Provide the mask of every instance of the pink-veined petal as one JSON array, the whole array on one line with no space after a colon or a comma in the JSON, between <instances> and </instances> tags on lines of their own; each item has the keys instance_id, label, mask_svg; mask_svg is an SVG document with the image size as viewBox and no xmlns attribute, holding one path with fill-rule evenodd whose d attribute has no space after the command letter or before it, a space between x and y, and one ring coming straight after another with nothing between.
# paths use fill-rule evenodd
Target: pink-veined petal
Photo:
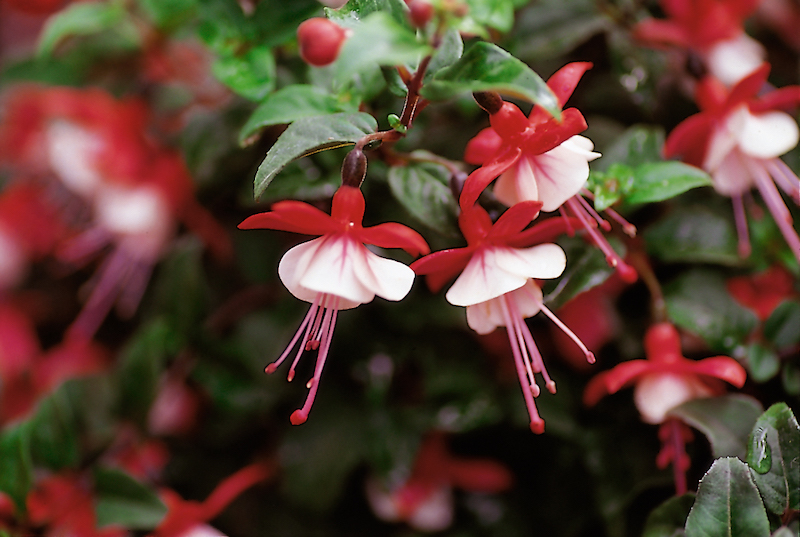
<instances>
[{"instance_id":1,"label":"pink-veined petal","mask_svg":"<svg viewBox=\"0 0 800 537\"><path fill-rule=\"evenodd\" d=\"M679 156L685 162L701 168L703 164L716 122L715 117L708 113L699 113L688 118L676 126L666 139L663 150L665 158L673 158Z\"/></svg>"},{"instance_id":2,"label":"pink-veined petal","mask_svg":"<svg viewBox=\"0 0 800 537\"><path fill-rule=\"evenodd\" d=\"M711 75L727 85L735 84L756 70L763 63L766 53L764 46L742 32L737 36L731 39L716 42L704 55L706 64Z\"/></svg>"},{"instance_id":3,"label":"pink-veined petal","mask_svg":"<svg viewBox=\"0 0 800 537\"><path fill-rule=\"evenodd\" d=\"M749 171L744 161L749 157L744 156L737 150L733 150L728 154L711 174L714 188L720 194L731 197L734 196L740 196L745 192L751 190L754 185L754 180Z\"/></svg>"},{"instance_id":4,"label":"pink-veined petal","mask_svg":"<svg viewBox=\"0 0 800 537\"><path fill-rule=\"evenodd\" d=\"M534 220L538 216L542 203L538 201L525 201L513 205L500 216L494 224L488 234L486 239L493 240L500 240L518 234Z\"/></svg>"},{"instance_id":5,"label":"pink-veined petal","mask_svg":"<svg viewBox=\"0 0 800 537\"><path fill-rule=\"evenodd\" d=\"M483 248L474 254L467 265L446 294L445 298L452 304L458 306L466 306L473 305L493 299L523 286L529 278L519 274L509 273L497 263L496 252L499 248Z\"/></svg>"},{"instance_id":6,"label":"pink-veined petal","mask_svg":"<svg viewBox=\"0 0 800 537\"><path fill-rule=\"evenodd\" d=\"M324 212L306 203L292 200L279 202L274 204L271 211L252 215L239 224L238 229L272 229L312 235L321 235L333 231L335 224L330 216Z\"/></svg>"},{"instance_id":7,"label":"pink-veined petal","mask_svg":"<svg viewBox=\"0 0 800 537\"><path fill-rule=\"evenodd\" d=\"M795 120L785 112L775 111L754 115L743 109L743 123L741 127L736 133L737 140L742 152L752 157L765 159L777 157L786 153L795 147L800 139L800 130Z\"/></svg>"},{"instance_id":8,"label":"pink-veined petal","mask_svg":"<svg viewBox=\"0 0 800 537\"><path fill-rule=\"evenodd\" d=\"M612 369L599 374L592 378L585 389L583 401L588 406L592 406L598 402L603 396L615 393L641 375L653 370L653 364L645 360L640 359L624 362L619 364Z\"/></svg>"},{"instance_id":9,"label":"pink-veined petal","mask_svg":"<svg viewBox=\"0 0 800 537\"><path fill-rule=\"evenodd\" d=\"M467 209L473 206L483 191L492 181L509 168L518 160L521 154L521 149L517 147L509 147L504 150L491 162L479 168L471 173L466 180L459 200L459 204L462 210Z\"/></svg>"},{"instance_id":10,"label":"pink-veined petal","mask_svg":"<svg viewBox=\"0 0 800 537\"><path fill-rule=\"evenodd\" d=\"M572 94L579 81L586 71L592 68L593 64L590 62L572 62L561 68L548 79L547 84L559 100L559 106L563 107L566 102Z\"/></svg>"},{"instance_id":11,"label":"pink-veined petal","mask_svg":"<svg viewBox=\"0 0 800 537\"><path fill-rule=\"evenodd\" d=\"M542 211L551 212L556 210L568 199L579 193L588 179L589 171L588 162L597 158L600 154L592 151L593 145L589 139L581 136L573 136L557 147L533 159L535 179L538 185L539 199L543 204Z\"/></svg>"},{"instance_id":12,"label":"pink-veined petal","mask_svg":"<svg viewBox=\"0 0 800 537\"><path fill-rule=\"evenodd\" d=\"M391 301L398 301L404 298L411 289L415 275L414 271L403 263L379 256L364 248L360 255L356 256L354 260L354 271L361 284L376 295Z\"/></svg>"},{"instance_id":13,"label":"pink-veined petal","mask_svg":"<svg viewBox=\"0 0 800 537\"><path fill-rule=\"evenodd\" d=\"M419 233L408 227L398 223L390 222L362 229L357 232L358 237L365 243L370 244L384 248L400 248L414 257L427 254L431 251L426 242Z\"/></svg>"},{"instance_id":14,"label":"pink-veined petal","mask_svg":"<svg viewBox=\"0 0 800 537\"><path fill-rule=\"evenodd\" d=\"M533 129L530 135L526 136L523 148L524 153L528 155L537 155L542 154L560 145L573 136L585 131L588 126L584 117L576 108L570 108L562 111L562 118L560 122L552 119L538 125Z\"/></svg>"},{"instance_id":15,"label":"pink-veined petal","mask_svg":"<svg viewBox=\"0 0 800 537\"><path fill-rule=\"evenodd\" d=\"M490 300L476 304L466 306L466 313L467 323L470 328L478 334L485 335L494 331L497 327L505 325L505 321L499 297Z\"/></svg>"},{"instance_id":16,"label":"pink-veined petal","mask_svg":"<svg viewBox=\"0 0 800 537\"><path fill-rule=\"evenodd\" d=\"M497 180L494 186L493 192L497 200L510 207L519 204L520 202L538 200L539 198L538 184L535 178L533 161L537 156L528 156L523 154L516 163L502 174Z\"/></svg>"},{"instance_id":17,"label":"pink-veined petal","mask_svg":"<svg viewBox=\"0 0 800 537\"><path fill-rule=\"evenodd\" d=\"M636 384L634 391L634 402L642 418L646 423L657 424L662 423L666 418L668 412L682 403L695 399L713 396L715 391L705 384L697 377L690 375L680 375L669 373L653 373L642 377Z\"/></svg>"},{"instance_id":18,"label":"pink-veined petal","mask_svg":"<svg viewBox=\"0 0 800 537\"><path fill-rule=\"evenodd\" d=\"M542 244L527 248L514 248L500 247L494 248L494 262L505 271L511 274L516 274L526 278L545 279L551 279L560 276L566 267L566 255L561 247L555 244Z\"/></svg>"},{"instance_id":19,"label":"pink-veined petal","mask_svg":"<svg viewBox=\"0 0 800 537\"><path fill-rule=\"evenodd\" d=\"M701 360L696 362L692 362L691 369L693 373L709 376L725 381L740 389L745 383L747 374L745 369L734 359L726 356L718 356Z\"/></svg>"},{"instance_id":20,"label":"pink-veined petal","mask_svg":"<svg viewBox=\"0 0 800 537\"><path fill-rule=\"evenodd\" d=\"M478 165L482 165L490 160L500 149L502 145L502 138L490 127L482 130L473 138L467 144L464 156L464 161L470 164Z\"/></svg>"}]
</instances>

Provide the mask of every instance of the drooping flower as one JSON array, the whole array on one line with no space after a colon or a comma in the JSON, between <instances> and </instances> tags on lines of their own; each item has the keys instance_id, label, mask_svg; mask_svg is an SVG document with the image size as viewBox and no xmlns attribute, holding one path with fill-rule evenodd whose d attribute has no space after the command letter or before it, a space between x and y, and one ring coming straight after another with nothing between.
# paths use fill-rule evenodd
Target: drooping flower
<instances>
[{"instance_id":1,"label":"drooping flower","mask_svg":"<svg viewBox=\"0 0 800 537\"><path fill-rule=\"evenodd\" d=\"M405 522L415 529L429 532L440 531L450 526L454 513L453 489L489 493L497 493L509 489L514 479L509 470L501 464L492 460L456 456L449 452L444 434L435 430L423 440L410 473L402 483L388 490L374 478L367 481L367 498L374 512L379 518L388 522Z\"/></svg>"},{"instance_id":2,"label":"drooping flower","mask_svg":"<svg viewBox=\"0 0 800 537\"><path fill-rule=\"evenodd\" d=\"M644 344L647 360L641 359L624 362L594 377L587 386L584 393L584 403L588 406L595 405L605 394L613 394L634 382L634 402L644 422L660 425L659 436L664 444L656 462L660 469L673 462L677 495L686 492L686 472L690 462L684 450L684 443L692 438L691 431L678 420L669 415L670 410L688 401L721 395L725 390L723 380L738 388L744 385L746 378L746 371L735 359L725 356L717 356L697 361L688 359L682 356L679 332L673 325L665 322L650 326L645 335Z\"/></svg>"},{"instance_id":3,"label":"drooping flower","mask_svg":"<svg viewBox=\"0 0 800 537\"><path fill-rule=\"evenodd\" d=\"M640 22L633 30L633 36L641 42L653 46L674 46L691 51L700 56L711 75L728 85L733 85L754 71L764 60L766 54L763 46L745 33L743 23L757 8L760 0L661 0L661 5L667 15L667 19L647 19Z\"/></svg>"},{"instance_id":4,"label":"drooping flower","mask_svg":"<svg viewBox=\"0 0 800 537\"><path fill-rule=\"evenodd\" d=\"M428 286L435 291L458 276L444 297L452 304L466 307L468 325L479 334L488 334L501 325L507 329L517 372L530 418L531 429L538 434L544 432L544 421L537 412L534 399L541 392L533 375L540 373L549 392L555 393L556 383L550 378L524 319L542 311L576 342L590 363L594 361L594 356L544 304L541 290L534 279L550 279L560 276L566 265L566 255L558 245L543 242L563 233L572 223L564 218L550 219L536 226L525 229L539 213L541 202L520 202L509 209L493 224L485 210L477 204L464 210L459 217L459 224L469 246L436 252L414 262L411 266L418 275L427 275Z\"/></svg>"},{"instance_id":5,"label":"drooping flower","mask_svg":"<svg viewBox=\"0 0 800 537\"><path fill-rule=\"evenodd\" d=\"M761 321L766 321L777 307L785 300L798 297L798 293L795 289L795 278L785 269L776 265L760 273L746 276L739 276L728 279L726 283L726 287L731 296L740 304L754 311Z\"/></svg>"},{"instance_id":6,"label":"drooping flower","mask_svg":"<svg viewBox=\"0 0 800 537\"><path fill-rule=\"evenodd\" d=\"M793 219L776 185L786 192L796 204L800 204L800 179L779 157L796 146L800 137L800 131L794 118L780 110L800 105L800 86L790 86L758 95L765 85L771 67L764 63L760 68L737 84L729 91L713 78L706 78L698 84L696 99L701 111L680 123L669 135L663 148L666 157L680 156L685 162L702 168L710 173L716 192L732 198L741 256L749 256L750 248L743 198L753 187L757 188L796 258L800 261L800 239L792 224Z\"/></svg>"},{"instance_id":7,"label":"drooping flower","mask_svg":"<svg viewBox=\"0 0 800 537\"><path fill-rule=\"evenodd\" d=\"M625 263L596 229L595 222L608 231L609 223L601 218L580 194L589 176L589 162L599 157L599 153L593 152L593 143L587 138L577 135L588 127L583 116L576 108L563 109L561 121L556 120L540 106L534 106L529 117L525 117L521 110L512 103L502 102L498 110L489 110L491 127L483 130L468 143L465 153L465 161L482 166L470 174L465 183L459 201L462 210L472 206L486 187L497 178L493 192L497 199L508 206L524 201L540 201L544 212L563 211L575 216L606 256L608 263L619 270L628 282L636 279L635 271ZM582 76L593 64L585 62L574 62L560 69L546 82L562 106L568 100ZM611 217L623 224L627 234L635 233L634 228L613 211L607 211Z\"/></svg>"},{"instance_id":8,"label":"drooping flower","mask_svg":"<svg viewBox=\"0 0 800 537\"><path fill-rule=\"evenodd\" d=\"M338 312L372 301L376 295L391 301L399 301L410 291L415 273L403 263L378 256L364 245L368 244L384 248L401 248L414 257L430 252L423 238L410 228L397 223L385 223L370 227L361 226L366 202L360 189L352 186L341 186L334 195L330 215L306 203L295 201L284 201L274 204L271 211L250 216L239 225L240 229L273 229L320 236L316 239L291 248L281 259L278 269L279 277L290 292L299 299L311 303L311 308L284 353L265 369L268 374L274 372L300 341L299 347L288 374L288 381L294 378L296 364L304 351L319 350L313 378L306 384L310 391L303 407L292 414L291 422L296 425L306 421L318 389L320 378L329 350Z\"/></svg>"}]
</instances>

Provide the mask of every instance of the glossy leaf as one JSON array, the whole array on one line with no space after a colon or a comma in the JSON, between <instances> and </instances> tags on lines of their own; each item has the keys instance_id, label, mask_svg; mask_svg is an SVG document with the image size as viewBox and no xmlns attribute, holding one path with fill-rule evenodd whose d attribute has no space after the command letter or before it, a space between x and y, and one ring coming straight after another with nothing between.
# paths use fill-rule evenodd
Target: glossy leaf
<instances>
[{"instance_id":1,"label":"glossy leaf","mask_svg":"<svg viewBox=\"0 0 800 537\"><path fill-rule=\"evenodd\" d=\"M582 239L574 238L565 238L558 241L567 254L567 266L564 272L558 279L554 288L545 287L546 294L544 300L550 309L557 310L574 297L583 292L604 282L615 270L607 264L604 254L598 249L586 244ZM624 245L612 238L609 244L624 258Z\"/></svg>"},{"instance_id":2,"label":"glossy leaf","mask_svg":"<svg viewBox=\"0 0 800 537\"><path fill-rule=\"evenodd\" d=\"M702 269L695 269L685 273L665 287L665 294L668 316L675 324L703 338L714 350L731 354L740 347L759 322L753 312L734 301L726 290L724 278L720 274Z\"/></svg>"},{"instance_id":3,"label":"glossy leaf","mask_svg":"<svg viewBox=\"0 0 800 537\"><path fill-rule=\"evenodd\" d=\"M520 98L541 106L555 117L560 117L560 108L555 96L538 74L508 52L492 44L480 41L471 46L458 61L449 67L440 71L422 88L422 96L432 100L444 100L467 92L486 91L495 91L513 97Z\"/></svg>"},{"instance_id":4,"label":"glossy leaf","mask_svg":"<svg viewBox=\"0 0 800 537\"><path fill-rule=\"evenodd\" d=\"M412 162L405 166L395 166L390 169L388 179L390 187L394 196L413 217L426 226L443 234L451 236L458 236L457 219L458 207L449 187L450 172L444 166L427 162Z\"/></svg>"},{"instance_id":5,"label":"glossy leaf","mask_svg":"<svg viewBox=\"0 0 800 537\"><path fill-rule=\"evenodd\" d=\"M25 423L0 431L0 492L6 493L15 503L19 510L24 511L25 507L25 500L33 482L33 465L30 450L30 438L28 424Z\"/></svg>"},{"instance_id":6,"label":"glossy leaf","mask_svg":"<svg viewBox=\"0 0 800 537\"><path fill-rule=\"evenodd\" d=\"M670 410L669 415L677 418L702 432L709 439L714 457L735 456L743 459L746 453L749 435L754 424L763 411L762 405L755 399L749 396L741 394L729 394L719 397L693 400L682 404Z\"/></svg>"},{"instance_id":7,"label":"glossy leaf","mask_svg":"<svg viewBox=\"0 0 800 537\"><path fill-rule=\"evenodd\" d=\"M608 170L611 165L619 163L632 167L636 167L640 165L661 161L662 157L662 152L665 136L663 127L648 125L634 125L625 130L622 134L615 138L612 144L602 150L603 157L597 161L597 165L592 164L593 168L602 171Z\"/></svg>"},{"instance_id":8,"label":"glossy leaf","mask_svg":"<svg viewBox=\"0 0 800 537\"><path fill-rule=\"evenodd\" d=\"M374 13L363 19L354 29L353 33L345 42L332 68L340 85L344 85L358 72L366 68L371 68L377 65L393 66L397 65L416 64L425 56L433 52L429 46L417 41L416 34L410 29L399 24L387 13Z\"/></svg>"},{"instance_id":9,"label":"glossy leaf","mask_svg":"<svg viewBox=\"0 0 800 537\"><path fill-rule=\"evenodd\" d=\"M328 18L336 21L346 27L352 27L369 15L378 12L387 13L396 23L410 28L408 21L407 9L403 0L349 0L345 5L338 9L325 8L325 12Z\"/></svg>"},{"instance_id":10,"label":"glossy leaf","mask_svg":"<svg viewBox=\"0 0 800 537\"><path fill-rule=\"evenodd\" d=\"M269 95L256 109L242 128L239 137L239 144L244 145L262 129L272 125L289 124L299 119L335 113L341 110L335 97L319 87L302 84L295 84L285 87Z\"/></svg>"},{"instance_id":11,"label":"glossy leaf","mask_svg":"<svg viewBox=\"0 0 800 537\"><path fill-rule=\"evenodd\" d=\"M769 537L770 533L769 521L760 496L746 464L733 457L728 457L716 460L700 482L696 501L689 514L686 525L686 537L706 537L724 535L732 537Z\"/></svg>"},{"instance_id":12,"label":"glossy leaf","mask_svg":"<svg viewBox=\"0 0 800 537\"><path fill-rule=\"evenodd\" d=\"M773 513L782 516L789 509L800 510L800 464L798 464L798 453L800 449L800 427L790 408L784 403L779 403L770 407L758 420L752 430L749 440L746 460L753 470L752 475L768 509Z\"/></svg>"},{"instance_id":13,"label":"glossy leaf","mask_svg":"<svg viewBox=\"0 0 800 537\"><path fill-rule=\"evenodd\" d=\"M265 47L261 46L251 48L242 54L228 54L217 59L212 66L213 75L235 92L243 97L256 101L263 99L275 87L275 61L272 51Z\"/></svg>"},{"instance_id":14,"label":"glossy leaf","mask_svg":"<svg viewBox=\"0 0 800 537\"><path fill-rule=\"evenodd\" d=\"M318 116L300 119L290 125L268 152L258 169L254 183L254 195L257 200L276 175L291 161L315 152L353 144L367 134L374 132L378 124L371 115L364 113L347 114L340 113L324 116Z\"/></svg>"},{"instance_id":15,"label":"glossy leaf","mask_svg":"<svg viewBox=\"0 0 800 537\"><path fill-rule=\"evenodd\" d=\"M642 164L636 167L634 173L635 181L630 193L626 197L626 202L632 204L657 202L669 199L694 188L711 185L711 178L707 173L695 167L677 161L669 161L665 162L653 162Z\"/></svg>"},{"instance_id":16,"label":"glossy leaf","mask_svg":"<svg viewBox=\"0 0 800 537\"><path fill-rule=\"evenodd\" d=\"M41 33L37 47L37 56L47 56L52 54L57 46L62 40L72 36L96 34L105 30L110 30L125 20L126 14L123 4L119 2L88 3L83 2L72 4L57 13L53 17L49 18Z\"/></svg>"},{"instance_id":17,"label":"glossy leaf","mask_svg":"<svg viewBox=\"0 0 800 537\"><path fill-rule=\"evenodd\" d=\"M738 242L736 233L729 215L720 213L711 207L700 205L683 205L677 207L663 218L648 227L643 235L650 254L666 262L712 263L726 265L738 265L742 262L738 252Z\"/></svg>"},{"instance_id":18,"label":"glossy leaf","mask_svg":"<svg viewBox=\"0 0 800 537\"><path fill-rule=\"evenodd\" d=\"M443 35L439 46L435 49L428 66L424 79L425 84L440 70L453 64L462 56L464 49L463 41L458 31L452 29Z\"/></svg>"},{"instance_id":19,"label":"glossy leaf","mask_svg":"<svg viewBox=\"0 0 800 537\"><path fill-rule=\"evenodd\" d=\"M781 303L772 313L765 323L763 329L764 338L780 349L786 348L800 343L800 310L800 302L793 300L788 300Z\"/></svg>"},{"instance_id":20,"label":"glossy leaf","mask_svg":"<svg viewBox=\"0 0 800 537\"><path fill-rule=\"evenodd\" d=\"M693 491L679 496L673 497L667 500L651 512L646 519L642 537L683 537L685 533L684 529L687 517L696 497Z\"/></svg>"},{"instance_id":21,"label":"glossy leaf","mask_svg":"<svg viewBox=\"0 0 800 537\"><path fill-rule=\"evenodd\" d=\"M149 530L155 528L161 521L167 513L167 508L154 491L121 470L101 467L97 467L94 472L95 484L97 524L100 528L105 526L116 525L135 530Z\"/></svg>"},{"instance_id":22,"label":"glossy leaf","mask_svg":"<svg viewBox=\"0 0 800 537\"><path fill-rule=\"evenodd\" d=\"M746 364L750 378L756 382L763 383L774 377L780 370L780 359L774 350L759 343L753 343L747 347L747 359Z\"/></svg>"}]
</instances>

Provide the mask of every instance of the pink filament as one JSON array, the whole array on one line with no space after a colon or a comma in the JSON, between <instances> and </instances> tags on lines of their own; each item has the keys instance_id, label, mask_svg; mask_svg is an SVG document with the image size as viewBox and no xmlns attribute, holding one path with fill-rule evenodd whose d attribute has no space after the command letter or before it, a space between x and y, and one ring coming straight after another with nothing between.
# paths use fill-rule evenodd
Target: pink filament
<instances>
[{"instance_id":1,"label":"pink filament","mask_svg":"<svg viewBox=\"0 0 800 537\"><path fill-rule=\"evenodd\" d=\"M749 169L755 180L756 185L773 217L796 259L800 262L800 238L792 225L792 217L772 179L767 170L767 166L764 161L752 159L746 159L745 161Z\"/></svg>"},{"instance_id":2,"label":"pink filament","mask_svg":"<svg viewBox=\"0 0 800 537\"><path fill-rule=\"evenodd\" d=\"M740 256L744 258L749 257L751 252L751 248L743 199L741 195L734 195L732 198L735 222L737 231L738 241L738 251Z\"/></svg>"}]
</instances>

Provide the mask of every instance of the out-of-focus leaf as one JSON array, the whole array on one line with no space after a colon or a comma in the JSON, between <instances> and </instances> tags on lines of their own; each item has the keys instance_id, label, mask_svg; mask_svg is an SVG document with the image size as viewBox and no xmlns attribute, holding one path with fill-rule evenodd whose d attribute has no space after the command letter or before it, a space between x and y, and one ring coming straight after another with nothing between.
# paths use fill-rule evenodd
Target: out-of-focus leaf
<instances>
[{"instance_id":1,"label":"out-of-focus leaf","mask_svg":"<svg viewBox=\"0 0 800 537\"><path fill-rule=\"evenodd\" d=\"M65 467L74 467L79 463L80 449L74 405L70 399L67 390L63 386L38 404L35 416L29 421L30 441L32 460L37 464L43 465L55 470Z\"/></svg>"},{"instance_id":2,"label":"out-of-focus leaf","mask_svg":"<svg viewBox=\"0 0 800 537\"><path fill-rule=\"evenodd\" d=\"M687 519L686 526L686 537L730 536L743 537L770 537L769 521L757 488L751 476L749 467L738 459L731 457L716 460L700 482L696 501Z\"/></svg>"},{"instance_id":3,"label":"out-of-focus leaf","mask_svg":"<svg viewBox=\"0 0 800 537\"><path fill-rule=\"evenodd\" d=\"M291 124L267 153L256 174L254 184L254 195L257 200L273 179L290 161L319 151L353 144L367 134L374 132L378 124L371 115L364 113L347 114L343 113L323 116L318 116L300 119Z\"/></svg>"},{"instance_id":4,"label":"out-of-focus leaf","mask_svg":"<svg viewBox=\"0 0 800 537\"><path fill-rule=\"evenodd\" d=\"M665 287L665 298L669 318L677 325L700 336L715 350L732 354L744 341L759 322L753 312L734 301L727 291L724 278L720 274L702 269L694 269L682 275Z\"/></svg>"},{"instance_id":5,"label":"out-of-focus leaf","mask_svg":"<svg viewBox=\"0 0 800 537\"><path fill-rule=\"evenodd\" d=\"M0 492L4 492L13 500L20 511L24 512L26 504L26 498L33 481L33 466L30 448L30 437L28 423L23 423L14 427L3 430L0 434Z\"/></svg>"},{"instance_id":6,"label":"out-of-focus leaf","mask_svg":"<svg viewBox=\"0 0 800 537\"><path fill-rule=\"evenodd\" d=\"M378 12L387 13L396 23L411 28L408 21L407 8L402 0L349 0L345 5L338 9L325 8L325 13L329 18L338 22L347 27L353 27L369 15Z\"/></svg>"},{"instance_id":7,"label":"out-of-focus leaf","mask_svg":"<svg viewBox=\"0 0 800 537\"><path fill-rule=\"evenodd\" d=\"M781 378L783 386L787 393L794 396L800 396L800 365L795 361L794 363L790 362L785 364L782 370Z\"/></svg>"},{"instance_id":8,"label":"out-of-focus leaf","mask_svg":"<svg viewBox=\"0 0 800 537\"><path fill-rule=\"evenodd\" d=\"M635 180L633 168L624 164L616 163L609 168L607 172L595 171L590 171L587 188L591 190L594 196L593 204L597 211L602 211L606 209L619 201L625 194L631 190Z\"/></svg>"},{"instance_id":9,"label":"out-of-focus leaf","mask_svg":"<svg viewBox=\"0 0 800 537\"><path fill-rule=\"evenodd\" d=\"M219 57L212 65L211 69L214 76L238 94L248 99L258 101L264 98L275 87L275 61L272 51L268 48L260 46L251 48L242 54L230 54Z\"/></svg>"},{"instance_id":10,"label":"out-of-focus leaf","mask_svg":"<svg viewBox=\"0 0 800 537\"><path fill-rule=\"evenodd\" d=\"M781 349L800 343L800 306L800 302L793 300L786 300L777 307L766 321L763 328L763 334L765 339L773 344L776 348Z\"/></svg>"},{"instance_id":11,"label":"out-of-focus leaf","mask_svg":"<svg viewBox=\"0 0 800 537\"><path fill-rule=\"evenodd\" d=\"M609 26L609 18L598 11L596 3L591 0L571 0L567 2L560 0L540 0L530 4L517 15L515 34L522 37L513 49L517 56L530 63L535 61L548 60L569 52Z\"/></svg>"},{"instance_id":12,"label":"out-of-focus leaf","mask_svg":"<svg viewBox=\"0 0 800 537\"><path fill-rule=\"evenodd\" d=\"M444 100L466 92L493 91L519 98L540 105L555 117L560 118L560 108L555 96L538 74L509 53L493 44L481 41L471 46L457 62L437 73L422 89L423 96L432 100Z\"/></svg>"},{"instance_id":13,"label":"out-of-focus leaf","mask_svg":"<svg viewBox=\"0 0 800 537\"><path fill-rule=\"evenodd\" d=\"M387 13L373 13L362 20L353 33L345 42L332 68L335 74L335 79L342 85L346 84L354 74L365 68L370 68L376 65L386 65L391 66L417 63L422 57L433 52L428 45L418 42L414 31L399 24Z\"/></svg>"},{"instance_id":14,"label":"out-of-focus leaf","mask_svg":"<svg viewBox=\"0 0 800 537\"><path fill-rule=\"evenodd\" d=\"M167 2L160 0L137 0L139 5L155 23L158 26L162 28L170 28L180 23L191 15L198 3L198 0L171 0Z\"/></svg>"},{"instance_id":15,"label":"out-of-focus leaf","mask_svg":"<svg viewBox=\"0 0 800 537\"><path fill-rule=\"evenodd\" d=\"M789 509L796 510L800 509L800 464L798 464L798 453L800 453L800 427L790 408L784 403L777 403L769 408L756 422L749 439L746 461L752 469L752 475L766 506L771 512L781 516Z\"/></svg>"},{"instance_id":16,"label":"out-of-focus leaf","mask_svg":"<svg viewBox=\"0 0 800 537\"><path fill-rule=\"evenodd\" d=\"M677 207L662 219L649 226L643 235L649 253L666 262L714 263L726 265L736 265L742 263L738 253L736 232L728 216L721 214L710 207L697 205Z\"/></svg>"},{"instance_id":17,"label":"out-of-focus leaf","mask_svg":"<svg viewBox=\"0 0 800 537\"><path fill-rule=\"evenodd\" d=\"M64 39L72 36L96 34L106 30L110 30L124 22L127 15L123 3L119 2L81 2L71 4L48 19L40 35L37 51L38 56L47 56L52 54L56 46ZM132 22L128 21L129 30Z\"/></svg>"},{"instance_id":18,"label":"out-of-focus leaf","mask_svg":"<svg viewBox=\"0 0 800 537\"><path fill-rule=\"evenodd\" d=\"M761 383L773 378L780 370L780 359L775 351L758 343L751 343L747 349L747 366L750 377L755 381Z\"/></svg>"},{"instance_id":19,"label":"out-of-focus leaf","mask_svg":"<svg viewBox=\"0 0 800 537\"><path fill-rule=\"evenodd\" d=\"M450 172L443 166L429 162L412 162L405 166L396 166L391 168L389 172L389 185L394 196L408 211L415 218L421 223L445 235L458 236L457 219L457 206L449 187Z\"/></svg>"},{"instance_id":20,"label":"out-of-focus leaf","mask_svg":"<svg viewBox=\"0 0 800 537\"><path fill-rule=\"evenodd\" d=\"M635 181L630 193L625 197L625 201L631 204L648 203L666 200L697 187L711 185L711 177L701 169L676 161L644 163L634 168L634 177Z\"/></svg>"},{"instance_id":21,"label":"out-of-focus leaf","mask_svg":"<svg viewBox=\"0 0 800 537\"><path fill-rule=\"evenodd\" d=\"M145 486L123 471L116 469L96 467L94 473L95 484L97 525L101 528L105 526L116 525L135 530L149 530L155 528L161 521L167 513L167 507L159 498L155 491Z\"/></svg>"},{"instance_id":22,"label":"out-of-focus leaf","mask_svg":"<svg viewBox=\"0 0 800 537\"><path fill-rule=\"evenodd\" d=\"M680 496L672 497L653 510L647 517L642 535L642 537L683 537L685 533L684 529L687 517L696 497L693 492L689 492Z\"/></svg>"},{"instance_id":23,"label":"out-of-focus leaf","mask_svg":"<svg viewBox=\"0 0 800 537\"><path fill-rule=\"evenodd\" d=\"M489 27L504 33L510 31L514 22L514 4L512 0L465 0L468 10L466 17L470 19L469 24Z\"/></svg>"},{"instance_id":24,"label":"out-of-focus leaf","mask_svg":"<svg viewBox=\"0 0 800 537\"><path fill-rule=\"evenodd\" d=\"M548 292L544 299L550 309L557 310L574 297L583 292L604 282L615 270L607 264L603 253L598 248L588 245L582 239L574 238L562 238L558 242L566 252L568 260L566 270L559 278L556 287ZM616 252L624 258L625 250L624 245L618 241L612 238L609 242Z\"/></svg>"},{"instance_id":25,"label":"out-of-focus leaf","mask_svg":"<svg viewBox=\"0 0 800 537\"><path fill-rule=\"evenodd\" d=\"M596 165L592 164L593 169L604 171L608 170L611 165L619 163L632 167L636 167L643 164L661 161L662 157L662 150L665 137L664 130L661 126L643 125L634 125L625 130L613 143L602 151L603 157L597 161Z\"/></svg>"},{"instance_id":26,"label":"out-of-focus leaf","mask_svg":"<svg viewBox=\"0 0 800 537\"><path fill-rule=\"evenodd\" d=\"M748 438L754 424L763 411L762 405L755 399L749 396L740 394L729 394L720 397L694 400L682 404L670 410L669 415L675 417L701 431L709 439L714 457L735 456L743 459L747 450Z\"/></svg>"},{"instance_id":27,"label":"out-of-focus leaf","mask_svg":"<svg viewBox=\"0 0 800 537\"><path fill-rule=\"evenodd\" d=\"M199 239L192 237L185 240L177 241L169 256L161 266L155 283L156 295L156 309L167 318L173 330L181 334L189 334L197 330L207 311L207 285L202 267L203 246Z\"/></svg>"},{"instance_id":28,"label":"out-of-focus leaf","mask_svg":"<svg viewBox=\"0 0 800 537\"><path fill-rule=\"evenodd\" d=\"M268 126L291 123L299 119L335 113L341 111L336 98L321 88L314 86L302 84L295 84L285 87L271 94L257 107L241 130L238 143L245 145L247 140L252 138L258 131Z\"/></svg>"},{"instance_id":29,"label":"out-of-focus leaf","mask_svg":"<svg viewBox=\"0 0 800 537\"><path fill-rule=\"evenodd\" d=\"M438 71L453 64L462 56L464 48L463 41L458 31L451 29L441 38L441 42L434 52L429 63L424 79L424 83L431 79Z\"/></svg>"}]
</instances>

